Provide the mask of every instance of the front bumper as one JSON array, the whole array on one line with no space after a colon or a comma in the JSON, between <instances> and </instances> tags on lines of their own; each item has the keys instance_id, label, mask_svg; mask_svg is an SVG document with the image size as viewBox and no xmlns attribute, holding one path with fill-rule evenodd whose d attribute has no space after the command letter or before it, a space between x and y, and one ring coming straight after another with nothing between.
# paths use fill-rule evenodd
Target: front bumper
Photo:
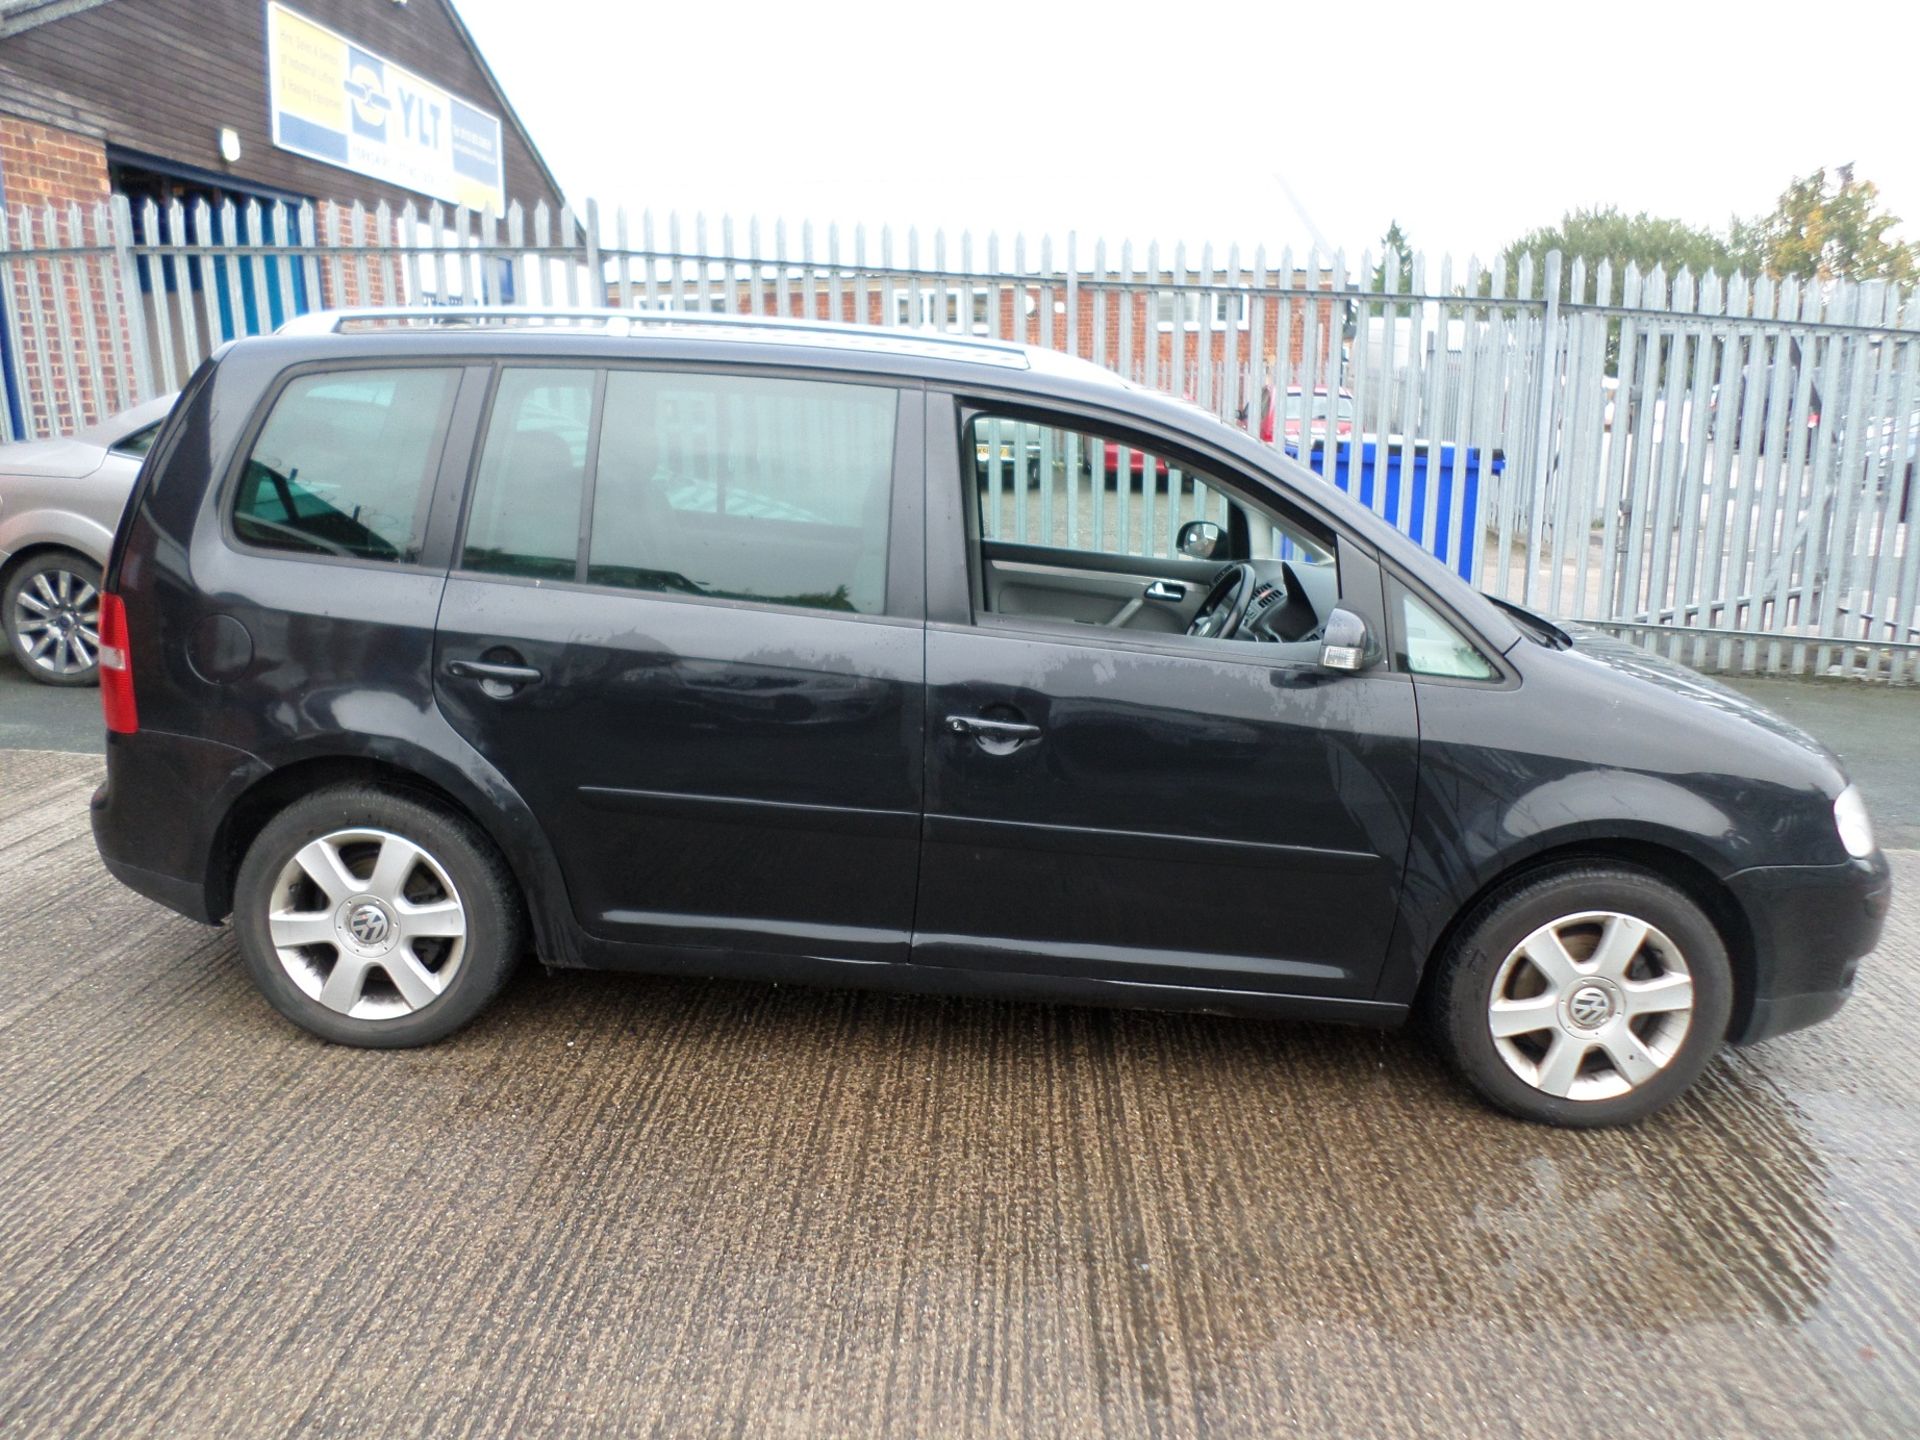
<instances>
[{"instance_id":1,"label":"front bumper","mask_svg":"<svg viewBox=\"0 0 1920 1440\"><path fill-rule=\"evenodd\" d=\"M1851 995L1860 959L1875 948L1891 904L1891 870L1883 853L1877 852L1869 859L1828 866L1759 867L1736 873L1727 882L1746 916L1753 944L1753 986L1736 1012L1728 1039L1745 1045L1817 1023L1833 1015Z\"/></svg>"}]
</instances>

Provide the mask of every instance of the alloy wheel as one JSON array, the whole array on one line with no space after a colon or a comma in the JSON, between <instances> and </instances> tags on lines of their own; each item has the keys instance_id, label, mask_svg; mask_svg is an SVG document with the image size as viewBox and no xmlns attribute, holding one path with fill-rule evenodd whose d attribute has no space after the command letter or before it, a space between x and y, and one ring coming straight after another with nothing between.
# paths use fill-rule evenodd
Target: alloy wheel
<instances>
[{"instance_id":1,"label":"alloy wheel","mask_svg":"<svg viewBox=\"0 0 1920 1440\"><path fill-rule=\"evenodd\" d=\"M39 571L16 593L11 621L22 654L36 668L58 676L74 676L88 671L97 663L100 596L96 587L81 575L65 569L51 568Z\"/></svg>"},{"instance_id":2,"label":"alloy wheel","mask_svg":"<svg viewBox=\"0 0 1920 1440\"><path fill-rule=\"evenodd\" d=\"M303 993L335 1012L357 1019L390 1019L413 1014L435 1001L455 978L466 948L466 910L447 870L425 848L400 835L380 829L345 829L326 834L303 845L280 869L270 895L266 928L282 968Z\"/></svg>"},{"instance_id":3,"label":"alloy wheel","mask_svg":"<svg viewBox=\"0 0 1920 1440\"><path fill-rule=\"evenodd\" d=\"M1546 1094L1578 1101L1611 1099L1631 1092L1667 1067L1680 1051L1692 1022L1694 984L1681 950L1664 933L1635 916L1613 911L1589 911L1568 915L1538 927L1509 953L1495 978L1488 1003L1488 1022L1497 1052L1517 1077Z\"/></svg>"}]
</instances>

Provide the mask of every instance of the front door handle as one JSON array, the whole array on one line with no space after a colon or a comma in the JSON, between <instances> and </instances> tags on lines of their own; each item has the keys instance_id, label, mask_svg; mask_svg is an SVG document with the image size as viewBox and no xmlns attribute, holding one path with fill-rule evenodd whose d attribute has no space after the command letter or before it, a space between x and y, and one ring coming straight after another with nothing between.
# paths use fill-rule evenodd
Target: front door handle
<instances>
[{"instance_id":1,"label":"front door handle","mask_svg":"<svg viewBox=\"0 0 1920 1440\"><path fill-rule=\"evenodd\" d=\"M1006 721L974 716L950 715L946 721L947 728L955 734L971 736L984 742L1009 742L1013 745L1040 739L1042 732L1039 726L1030 723Z\"/></svg>"},{"instance_id":2,"label":"front door handle","mask_svg":"<svg viewBox=\"0 0 1920 1440\"><path fill-rule=\"evenodd\" d=\"M484 692L494 698L504 698L518 688L534 684L542 679L542 673L539 669L525 665L461 659L450 659L444 666L445 673L452 677L479 681Z\"/></svg>"},{"instance_id":3,"label":"front door handle","mask_svg":"<svg viewBox=\"0 0 1920 1440\"><path fill-rule=\"evenodd\" d=\"M1176 603L1184 600L1186 592L1185 586L1164 580L1155 580L1146 587L1145 597L1151 600Z\"/></svg>"}]
</instances>

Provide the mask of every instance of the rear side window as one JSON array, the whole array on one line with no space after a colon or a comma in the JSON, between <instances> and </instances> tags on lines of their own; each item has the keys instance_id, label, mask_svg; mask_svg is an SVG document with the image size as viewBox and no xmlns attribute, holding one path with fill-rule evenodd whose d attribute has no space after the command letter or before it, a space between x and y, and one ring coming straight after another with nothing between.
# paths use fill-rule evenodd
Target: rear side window
<instances>
[{"instance_id":1,"label":"rear side window","mask_svg":"<svg viewBox=\"0 0 1920 1440\"><path fill-rule=\"evenodd\" d=\"M869 614L883 611L897 392L872 386L752 377L617 371L609 373L593 500L588 577L594 583L643 590L692 593Z\"/></svg>"},{"instance_id":2,"label":"rear side window","mask_svg":"<svg viewBox=\"0 0 1920 1440\"><path fill-rule=\"evenodd\" d=\"M239 540L261 547L314 554L409 563L417 560L424 537L433 477L459 372L454 369L408 369L319 372L296 377L279 395L245 465L232 512L233 530Z\"/></svg>"},{"instance_id":3,"label":"rear side window","mask_svg":"<svg viewBox=\"0 0 1920 1440\"><path fill-rule=\"evenodd\" d=\"M583 485L592 421L596 375L594 371L550 368L509 368L503 372L496 392L469 516L464 562L467 568L488 573L568 580L575 579Z\"/></svg>"},{"instance_id":4,"label":"rear side window","mask_svg":"<svg viewBox=\"0 0 1920 1440\"><path fill-rule=\"evenodd\" d=\"M708 596L870 614L884 611L897 391L886 387L728 375L524 367L505 369L498 384L469 511L463 566L482 573L569 580L625 589ZM583 505L586 509L586 555L580 556Z\"/></svg>"}]
</instances>

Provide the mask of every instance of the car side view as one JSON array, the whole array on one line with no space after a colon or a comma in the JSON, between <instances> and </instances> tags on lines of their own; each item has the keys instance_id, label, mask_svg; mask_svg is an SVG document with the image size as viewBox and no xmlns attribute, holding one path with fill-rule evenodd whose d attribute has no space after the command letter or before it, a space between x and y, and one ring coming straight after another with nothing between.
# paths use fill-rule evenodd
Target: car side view
<instances>
[{"instance_id":1,"label":"car side view","mask_svg":"<svg viewBox=\"0 0 1920 1440\"><path fill-rule=\"evenodd\" d=\"M1379 518L1245 431L1078 360L1002 342L758 317L456 310L323 313L224 348L191 379L146 461L107 566L99 618L109 775L92 802L99 851L125 884L203 923L231 918L245 964L278 1011L328 1041L386 1048L438 1041L474 1018L529 952L551 967L606 967L1390 1024L1420 1017L1470 1085L1512 1114L1569 1126L1631 1122L1674 1100L1718 1050L1821 1021L1843 1004L1886 916L1891 882L1858 791L1821 746L1733 692L1624 644L1483 598ZM1119 452L1166 485L1106 487L1099 459ZM1059 506L1026 484L1032 455L1067 487Z\"/></svg>"}]
</instances>

